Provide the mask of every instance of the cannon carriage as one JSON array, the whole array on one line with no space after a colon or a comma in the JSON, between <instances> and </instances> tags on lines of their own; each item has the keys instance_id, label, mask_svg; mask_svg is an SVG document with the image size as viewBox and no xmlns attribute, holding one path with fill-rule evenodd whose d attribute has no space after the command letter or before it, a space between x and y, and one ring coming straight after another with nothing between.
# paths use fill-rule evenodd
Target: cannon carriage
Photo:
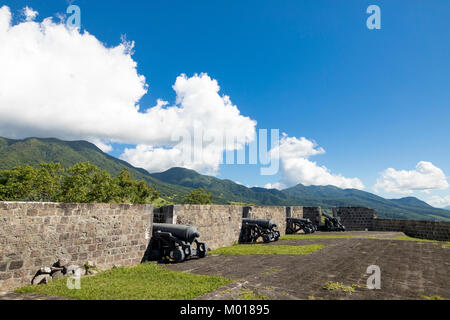
<instances>
[{"instance_id":1,"label":"cannon carriage","mask_svg":"<svg viewBox=\"0 0 450 320\"><path fill-rule=\"evenodd\" d=\"M318 230L321 231L345 231L345 227L341 222L339 217L334 217L324 213L322 214L325 219L325 223L320 225L319 226Z\"/></svg>"},{"instance_id":2,"label":"cannon carriage","mask_svg":"<svg viewBox=\"0 0 450 320\"><path fill-rule=\"evenodd\" d=\"M310 220L311 219L303 218L295 218L289 217L287 218L286 219L286 234L294 234L302 230L305 234L308 234L313 233L317 230L317 226L314 225Z\"/></svg>"},{"instance_id":3,"label":"cannon carriage","mask_svg":"<svg viewBox=\"0 0 450 320\"><path fill-rule=\"evenodd\" d=\"M277 226L272 219L262 219L244 218L242 222L242 227L239 239L239 243L252 243L256 242L261 237L263 241L265 243L276 241L280 238L280 232L276 228Z\"/></svg>"},{"instance_id":4,"label":"cannon carriage","mask_svg":"<svg viewBox=\"0 0 450 320\"><path fill-rule=\"evenodd\" d=\"M193 257L204 258L207 254L207 248L206 244L198 241L197 239L200 235L195 226L158 223L154 223L152 238L150 242L150 260L177 262L182 262Z\"/></svg>"}]
</instances>

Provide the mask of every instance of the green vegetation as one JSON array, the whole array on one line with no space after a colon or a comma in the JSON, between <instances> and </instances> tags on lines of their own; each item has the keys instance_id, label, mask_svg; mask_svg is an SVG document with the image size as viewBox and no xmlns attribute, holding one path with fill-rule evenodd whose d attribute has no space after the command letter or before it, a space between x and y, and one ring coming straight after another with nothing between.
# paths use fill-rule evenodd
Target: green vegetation
<instances>
[{"instance_id":1,"label":"green vegetation","mask_svg":"<svg viewBox=\"0 0 450 320\"><path fill-rule=\"evenodd\" d=\"M280 237L280 240L305 239L306 240L311 239L338 239L353 238L357 236L355 235L327 235L301 234L288 234L290 235L285 235Z\"/></svg>"},{"instance_id":2,"label":"green vegetation","mask_svg":"<svg viewBox=\"0 0 450 320\"><path fill-rule=\"evenodd\" d=\"M67 169L63 169L60 163L42 163L38 169L27 165L17 166L10 170L0 170L0 201L40 201L63 202L96 203L150 203L159 197L159 192L150 187L143 181L134 180L129 172L124 169L115 177L93 165L88 162L81 162Z\"/></svg>"},{"instance_id":3,"label":"green vegetation","mask_svg":"<svg viewBox=\"0 0 450 320\"><path fill-rule=\"evenodd\" d=\"M427 300L445 300L445 299L439 296L430 296L422 295L421 297Z\"/></svg>"},{"instance_id":4,"label":"green vegetation","mask_svg":"<svg viewBox=\"0 0 450 320\"><path fill-rule=\"evenodd\" d=\"M423 242L428 242L438 244L443 244L442 247L442 248L446 248L450 246L450 241L442 241L426 239L416 238L408 236L399 236L395 238L370 238L368 239L387 240L406 241L412 241L420 243Z\"/></svg>"},{"instance_id":5,"label":"green vegetation","mask_svg":"<svg viewBox=\"0 0 450 320\"><path fill-rule=\"evenodd\" d=\"M267 300L267 298L263 295L256 293L251 290L241 290L239 297L240 298L234 299L237 300Z\"/></svg>"},{"instance_id":6,"label":"green vegetation","mask_svg":"<svg viewBox=\"0 0 450 320\"><path fill-rule=\"evenodd\" d=\"M279 245L246 244L241 245L237 245L226 247L219 248L212 251L211 250L211 254L218 254L241 255L299 255L308 254L324 248L326 247L323 245L316 244L301 246Z\"/></svg>"},{"instance_id":7,"label":"green vegetation","mask_svg":"<svg viewBox=\"0 0 450 320\"><path fill-rule=\"evenodd\" d=\"M417 238L412 237L408 236L399 236L395 238L390 238L385 240L393 240L408 241L412 241L429 242L438 242L437 240L433 240Z\"/></svg>"},{"instance_id":8,"label":"green vegetation","mask_svg":"<svg viewBox=\"0 0 450 320\"><path fill-rule=\"evenodd\" d=\"M355 287L353 285L351 286L345 286L343 283L339 282L328 281L323 287L323 289L330 290L340 290L345 293L350 292L350 293L355 291Z\"/></svg>"},{"instance_id":9,"label":"green vegetation","mask_svg":"<svg viewBox=\"0 0 450 320\"><path fill-rule=\"evenodd\" d=\"M160 197L159 197L152 201L152 206L153 204L154 208L158 208L169 205L172 205L173 203L167 200Z\"/></svg>"},{"instance_id":10,"label":"green vegetation","mask_svg":"<svg viewBox=\"0 0 450 320\"><path fill-rule=\"evenodd\" d=\"M116 176L125 168L135 179L145 181L148 185L161 192L161 197L172 203L181 203L184 194L188 193L191 189L186 187L172 185L154 178L145 169L137 168L122 160L113 157L103 152L93 144L86 141L64 141L53 138L29 138L21 140L8 139L0 137L0 170L9 170L16 166L28 165L39 169L41 163L48 163L50 162L59 163L66 169L80 162L88 162L107 172L112 176Z\"/></svg>"},{"instance_id":11,"label":"green vegetation","mask_svg":"<svg viewBox=\"0 0 450 320\"><path fill-rule=\"evenodd\" d=\"M183 202L186 204L211 204L212 193L209 193L205 190L201 188L197 188L199 189L192 190L189 194L184 197Z\"/></svg>"},{"instance_id":12,"label":"green vegetation","mask_svg":"<svg viewBox=\"0 0 450 320\"><path fill-rule=\"evenodd\" d=\"M16 292L21 293L34 293L52 296L57 296L85 300L189 300L207 293L232 282L232 280L222 277L198 275L170 270L152 263L146 263L133 267L126 267L114 268L106 272L102 272L95 276L81 278L81 290L72 290L68 289L66 283L67 279L61 279L55 280L46 285L28 286L17 289Z\"/></svg>"},{"instance_id":13,"label":"green vegetation","mask_svg":"<svg viewBox=\"0 0 450 320\"><path fill-rule=\"evenodd\" d=\"M227 204L232 205L241 206L245 207L250 206L254 206L257 204L249 203L241 202L229 201L229 203Z\"/></svg>"}]
</instances>

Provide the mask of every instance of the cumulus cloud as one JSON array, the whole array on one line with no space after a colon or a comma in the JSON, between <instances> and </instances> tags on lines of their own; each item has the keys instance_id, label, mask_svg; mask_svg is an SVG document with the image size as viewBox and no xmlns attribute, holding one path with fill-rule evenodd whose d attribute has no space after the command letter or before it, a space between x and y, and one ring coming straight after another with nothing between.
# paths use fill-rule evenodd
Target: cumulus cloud
<instances>
[{"instance_id":1,"label":"cumulus cloud","mask_svg":"<svg viewBox=\"0 0 450 320\"><path fill-rule=\"evenodd\" d=\"M299 184L310 185L331 185L343 188L350 188L363 189L364 185L359 178L349 178L345 177L340 174L332 174L329 169L314 162L307 158L325 153L324 149L317 146L315 142L309 140L303 137L299 139L295 137L290 137L283 133L279 146L271 150L272 157L279 157L281 172L281 181L274 184L267 184L265 188L272 188L281 189Z\"/></svg>"},{"instance_id":2,"label":"cumulus cloud","mask_svg":"<svg viewBox=\"0 0 450 320\"><path fill-rule=\"evenodd\" d=\"M450 195L446 196L442 196L444 197L438 196L433 196L426 200L427 203L435 207L442 208L450 206Z\"/></svg>"},{"instance_id":3,"label":"cumulus cloud","mask_svg":"<svg viewBox=\"0 0 450 320\"><path fill-rule=\"evenodd\" d=\"M282 183L278 182L276 183L266 183L268 184L264 185L264 188L269 189L274 189L281 190L287 187Z\"/></svg>"},{"instance_id":4,"label":"cumulus cloud","mask_svg":"<svg viewBox=\"0 0 450 320\"><path fill-rule=\"evenodd\" d=\"M31 8L27 6L23 9L23 14L25 17L26 21L31 21L35 19L37 17L38 13L39 12L35 11Z\"/></svg>"},{"instance_id":5,"label":"cumulus cloud","mask_svg":"<svg viewBox=\"0 0 450 320\"><path fill-rule=\"evenodd\" d=\"M204 74L191 76L179 75L173 87L177 97L174 106L159 99L156 106L146 109L140 107L139 102L148 89L145 77L137 72L137 64L132 57L133 42L122 41L118 46L108 47L86 31L68 30L62 22L55 23L49 17L40 22L33 21L38 13L30 8L23 10L27 20L12 26L10 9L4 5L0 10L0 126L0 135L15 138L22 138L30 136L47 137L52 136L64 139L84 139L92 142L105 151L111 151L113 142L137 145L124 151L122 158L151 171L159 171L174 166L184 166L203 171L216 172L224 150L238 149L254 139L256 122L240 114L239 110L231 101L229 97L219 94L220 88L217 81ZM195 137L197 128L209 139L201 144L194 144L191 154L202 156L194 159L186 156L185 148L191 144L185 140ZM235 138L235 144L223 144L221 138L231 132Z\"/></svg>"},{"instance_id":6,"label":"cumulus cloud","mask_svg":"<svg viewBox=\"0 0 450 320\"><path fill-rule=\"evenodd\" d=\"M380 190L388 192L403 194L409 194L417 191L428 192L435 189L447 189L449 186L444 172L439 168L435 166L430 162L425 161L421 161L417 163L415 170L396 170L390 167L381 173L381 177L378 179L374 189L377 193Z\"/></svg>"},{"instance_id":7,"label":"cumulus cloud","mask_svg":"<svg viewBox=\"0 0 450 320\"><path fill-rule=\"evenodd\" d=\"M134 148L127 148L122 155L121 158L133 164L144 168L152 172L165 170L175 166L187 167L207 174L216 174L223 157L223 151L228 150L242 149L248 143L254 139L256 122L247 117L242 116L236 106L232 104L229 96L220 96L218 83L205 74L201 74L189 78L184 75L178 77L173 87L177 95L176 106L166 107L167 103L159 101L157 106L148 110L147 114L154 119L159 119L161 125L161 130L168 130L163 140L164 146L156 146L148 144L139 144Z\"/></svg>"}]
</instances>

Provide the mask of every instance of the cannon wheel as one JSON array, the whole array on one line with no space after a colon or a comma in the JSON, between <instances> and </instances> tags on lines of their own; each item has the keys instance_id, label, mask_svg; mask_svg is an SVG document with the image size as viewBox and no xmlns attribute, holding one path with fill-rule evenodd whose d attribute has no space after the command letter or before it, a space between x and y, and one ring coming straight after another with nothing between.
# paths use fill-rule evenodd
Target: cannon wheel
<instances>
[{"instance_id":1,"label":"cannon wheel","mask_svg":"<svg viewBox=\"0 0 450 320\"><path fill-rule=\"evenodd\" d=\"M183 262L185 259L185 254L182 248L180 247L174 247L169 253L169 255L170 259L176 262Z\"/></svg>"},{"instance_id":2,"label":"cannon wheel","mask_svg":"<svg viewBox=\"0 0 450 320\"><path fill-rule=\"evenodd\" d=\"M200 243L198 248L198 252L199 252L198 254L200 258L203 258L207 256L207 247L205 243Z\"/></svg>"},{"instance_id":3,"label":"cannon wheel","mask_svg":"<svg viewBox=\"0 0 450 320\"><path fill-rule=\"evenodd\" d=\"M268 243L271 242L271 238L270 235L263 235L262 238L264 243Z\"/></svg>"},{"instance_id":4,"label":"cannon wheel","mask_svg":"<svg viewBox=\"0 0 450 320\"><path fill-rule=\"evenodd\" d=\"M278 241L281 236L280 232L278 231L275 232L274 241Z\"/></svg>"}]
</instances>

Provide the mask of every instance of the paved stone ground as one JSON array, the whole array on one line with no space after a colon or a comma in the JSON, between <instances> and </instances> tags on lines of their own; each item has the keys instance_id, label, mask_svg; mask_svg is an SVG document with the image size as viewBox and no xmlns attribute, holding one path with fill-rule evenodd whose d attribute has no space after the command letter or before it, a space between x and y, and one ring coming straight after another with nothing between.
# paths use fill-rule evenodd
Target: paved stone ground
<instances>
[{"instance_id":1,"label":"paved stone ground","mask_svg":"<svg viewBox=\"0 0 450 320\"><path fill-rule=\"evenodd\" d=\"M315 233L330 235L351 235L355 237L346 239L282 240L268 245L284 244L289 245L324 244L326 248L307 255L210 255L203 259L195 259L179 264L166 265L170 269L206 275L220 275L238 280L233 283L203 296L197 299L237 299L243 291L250 291L270 299L420 299L424 296L438 296L450 300L450 247L443 248L443 243L389 240L404 234L389 232L346 232L344 233ZM370 290L366 288L367 275L366 270L369 265L378 265L381 269L381 290ZM62 299L35 295L21 295L13 293L0 294L0 300L29 300ZM353 293L346 293L339 290L329 291L322 288L327 281L342 282L345 286L360 285Z\"/></svg>"},{"instance_id":2,"label":"paved stone ground","mask_svg":"<svg viewBox=\"0 0 450 320\"><path fill-rule=\"evenodd\" d=\"M0 301L3 300L70 300L72 299L57 297L47 296L35 294L21 294L10 292L0 292Z\"/></svg>"},{"instance_id":3,"label":"paved stone ground","mask_svg":"<svg viewBox=\"0 0 450 320\"><path fill-rule=\"evenodd\" d=\"M443 248L443 243L368 239L373 238L385 239L397 237L403 233L348 232L339 235L349 234L356 237L347 239L283 240L270 245L284 244L289 245L324 244L326 248L307 255L267 255L261 256L211 255L204 259L192 260L182 264L170 265L170 269L208 275L219 275L242 280L207 294L199 299L237 299L243 290L252 291L271 299L421 299L425 296L437 296L450 300L450 248ZM369 276L366 271L369 265L378 265L381 270L381 290L370 290L365 287ZM345 286L359 285L352 294L338 290L329 291L322 288L327 281L342 282Z\"/></svg>"}]
</instances>

